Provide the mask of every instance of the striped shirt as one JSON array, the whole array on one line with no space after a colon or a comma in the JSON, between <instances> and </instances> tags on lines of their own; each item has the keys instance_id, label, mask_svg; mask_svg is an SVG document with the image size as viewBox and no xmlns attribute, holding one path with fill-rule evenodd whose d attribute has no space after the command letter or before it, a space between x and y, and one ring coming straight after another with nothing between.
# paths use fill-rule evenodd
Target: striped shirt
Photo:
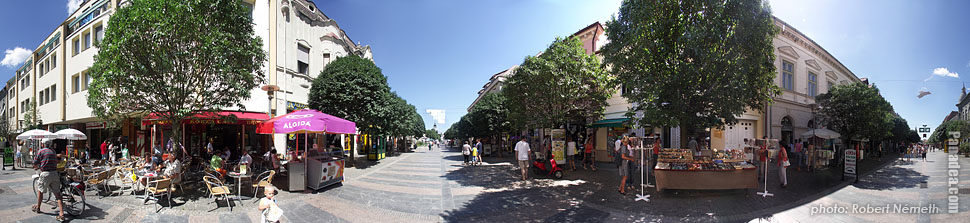
<instances>
[{"instance_id":1,"label":"striped shirt","mask_svg":"<svg viewBox=\"0 0 970 223\"><path fill-rule=\"evenodd\" d=\"M54 171L57 169L57 165L58 159L55 152L48 148L42 148L38 153L34 159L34 165L42 171Z\"/></svg>"}]
</instances>

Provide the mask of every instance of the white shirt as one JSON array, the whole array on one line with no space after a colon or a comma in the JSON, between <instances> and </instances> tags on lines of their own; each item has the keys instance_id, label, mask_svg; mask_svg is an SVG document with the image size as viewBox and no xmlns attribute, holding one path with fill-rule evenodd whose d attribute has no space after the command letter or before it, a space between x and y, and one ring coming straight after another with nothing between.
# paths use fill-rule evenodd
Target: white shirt
<instances>
[{"instance_id":1,"label":"white shirt","mask_svg":"<svg viewBox=\"0 0 970 223\"><path fill-rule=\"evenodd\" d=\"M620 151L622 145L621 144L621 140L619 139L617 139L614 144L614 150L618 152Z\"/></svg>"},{"instance_id":2,"label":"white shirt","mask_svg":"<svg viewBox=\"0 0 970 223\"><path fill-rule=\"evenodd\" d=\"M566 154L571 156L576 154L576 143L574 142L569 142L567 143Z\"/></svg>"},{"instance_id":3,"label":"white shirt","mask_svg":"<svg viewBox=\"0 0 970 223\"><path fill-rule=\"evenodd\" d=\"M529 160L529 152L531 151L530 147L528 143L523 141L520 141L516 144L515 149L516 153L517 151L517 156L518 160L522 161L523 160Z\"/></svg>"},{"instance_id":4,"label":"white shirt","mask_svg":"<svg viewBox=\"0 0 970 223\"><path fill-rule=\"evenodd\" d=\"M244 153L240 159L240 164L247 164L252 163L252 159L250 155L246 153Z\"/></svg>"},{"instance_id":5,"label":"white shirt","mask_svg":"<svg viewBox=\"0 0 970 223\"><path fill-rule=\"evenodd\" d=\"M465 155L470 155L471 153L471 146L467 143L462 146L462 154Z\"/></svg>"}]
</instances>

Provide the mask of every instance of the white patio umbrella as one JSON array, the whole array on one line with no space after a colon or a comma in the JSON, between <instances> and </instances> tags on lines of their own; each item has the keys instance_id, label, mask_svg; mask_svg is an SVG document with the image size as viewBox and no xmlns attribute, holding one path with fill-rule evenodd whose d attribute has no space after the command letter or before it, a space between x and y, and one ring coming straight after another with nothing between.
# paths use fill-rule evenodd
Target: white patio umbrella
<instances>
[{"instance_id":1,"label":"white patio umbrella","mask_svg":"<svg viewBox=\"0 0 970 223\"><path fill-rule=\"evenodd\" d=\"M48 131L39 129L33 129L35 130L30 130L20 134L15 138L19 140L38 139L53 139L57 138L57 135Z\"/></svg>"},{"instance_id":2,"label":"white patio umbrella","mask_svg":"<svg viewBox=\"0 0 970 223\"><path fill-rule=\"evenodd\" d=\"M77 140L87 140L87 136L81 132L75 129L67 128L69 129L64 129L57 132L53 134L56 134L58 139Z\"/></svg>"},{"instance_id":3,"label":"white patio umbrella","mask_svg":"<svg viewBox=\"0 0 970 223\"><path fill-rule=\"evenodd\" d=\"M841 136L840 134L831 130L825 129L813 129L800 134L804 138L808 138L813 136L825 139L829 139L838 138Z\"/></svg>"}]
</instances>

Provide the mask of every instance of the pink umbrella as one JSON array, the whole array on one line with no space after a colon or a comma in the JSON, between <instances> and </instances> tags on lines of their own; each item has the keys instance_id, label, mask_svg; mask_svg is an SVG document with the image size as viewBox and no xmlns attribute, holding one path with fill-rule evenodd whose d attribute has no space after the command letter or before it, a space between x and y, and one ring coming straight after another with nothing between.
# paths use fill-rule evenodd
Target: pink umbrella
<instances>
[{"instance_id":1,"label":"pink umbrella","mask_svg":"<svg viewBox=\"0 0 970 223\"><path fill-rule=\"evenodd\" d=\"M285 115L276 117L266 121L257 126L256 132L260 134L285 134L304 133L302 134L315 133L346 134L356 134L356 123L314 110L310 109L302 109ZM305 137L305 148L308 143ZM298 147L296 152L299 153Z\"/></svg>"},{"instance_id":2,"label":"pink umbrella","mask_svg":"<svg viewBox=\"0 0 970 223\"><path fill-rule=\"evenodd\" d=\"M264 134L280 134L303 133L319 133L342 134L356 134L356 123L311 109L303 109L281 116L276 117L266 121L257 126L257 133Z\"/></svg>"}]
</instances>

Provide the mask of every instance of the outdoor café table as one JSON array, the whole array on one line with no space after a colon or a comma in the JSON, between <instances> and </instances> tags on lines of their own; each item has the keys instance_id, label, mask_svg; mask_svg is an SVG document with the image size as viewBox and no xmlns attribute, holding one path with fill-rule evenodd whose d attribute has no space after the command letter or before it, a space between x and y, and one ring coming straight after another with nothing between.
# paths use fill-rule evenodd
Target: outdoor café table
<instances>
[{"instance_id":1,"label":"outdoor caf\u00e9 table","mask_svg":"<svg viewBox=\"0 0 970 223\"><path fill-rule=\"evenodd\" d=\"M137 184L141 185L145 185L153 179L159 176L157 172L153 171L139 170L134 172L137 178ZM147 191L146 191L140 196L136 196L136 198L143 199L147 198Z\"/></svg>"},{"instance_id":2,"label":"outdoor caf\u00e9 table","mask_svg":"<svg viewBox=\"0 0 970 223\"><path fill-rule=\"evenodd\" d=\"M250 178L254 175L253 174L252 172L248 172L245 174L241 174L238 172L231 172L226 175L236 179L237 189L237 194L235 198L237 200L243 200L244 197L242 196L241 195L242 179L245 178ZM245 198L249 199L249 196Z\"/></svg>"}]
</instances>

